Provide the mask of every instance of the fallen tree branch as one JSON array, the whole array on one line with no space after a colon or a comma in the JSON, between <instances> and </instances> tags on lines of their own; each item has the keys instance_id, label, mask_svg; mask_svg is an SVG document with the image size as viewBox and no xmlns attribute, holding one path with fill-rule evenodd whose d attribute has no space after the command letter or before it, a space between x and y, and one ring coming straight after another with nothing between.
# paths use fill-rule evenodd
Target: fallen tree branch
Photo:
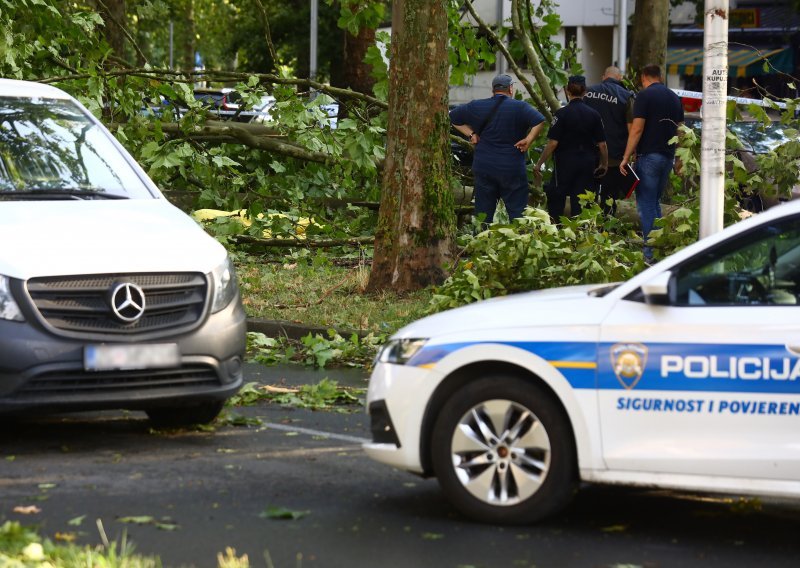
<instances>
[{"instance_id":1,"label":"fallen tree branch","mask_svg":"<svg viewBox=\"0 0 800 568\"><path fill-rule=\"evenodd\" d=\"M280 140L281 135L275 130L264 126L245 123L218 121L209 121L188 131L183 129L177 123L167 123L161 125L162 130L169 135L210 142L225 143L239 143L252 148L281 154L287 156L308 161L326 164L332 164L336 162L336 158L327 153L309 150L287 140ZM381 161L375 160L376 167L380 167Z\"/></svg>"},{"instance_id":2,"label":"fallen tree branch","mask_svg":"<svg viewBox=\"0 0 800 568\"><path fill-rule=\"evenodd\" d=\"M282 247L287 248L291 247L306 248L328 248L340 246L355 246L368 245L374 243L374 237L370 236L362 237L354 237L338 239L320 239L316 240L310 239L265 239L254 237L247 235L235 235L227 238L235 244L252 244L267 247Z\"/></svg>"},{"instance_id":3,"label":"fallen tree branch","mask_svg":"<svg viewBox=\"0 0 800 568\"><path fill-rule=\"evenodd\" d=\"M105 71L99 70L94 74L84 73L76 73L43 79L38 82L46 84L57 83L96 77L136 76L149 79L166 80L177 82L194 83L200 81L219 81L223 82L238 81L246 82L251 77L257 77L262 85L292 85L304 87L328 94L335 98L352 99L359 100L382 109L388 109L388 103L369 95L348 89L335 87L309 79L282 77L272 74L246 73L214 70L182 71L141 67Z\"/></svg>"},{"instance_id":4,"label":"fallen tree branch","mask_svg":"<svg viewBox=\"0 0 800 568\"><path fill-rule=\"evenodd\" d=\"M525 75L523 71L518 65L509 51L506 45L478 14L476 10L472 4L472 0L468 0L465 4L471 16L482 30L486 33L496 47L501 51L520 82L524 85L534 104L542 113L548 121L552 121L552 114L549 107L542 98L535 90L533 85Z\"/></svg>"}]
</instances>

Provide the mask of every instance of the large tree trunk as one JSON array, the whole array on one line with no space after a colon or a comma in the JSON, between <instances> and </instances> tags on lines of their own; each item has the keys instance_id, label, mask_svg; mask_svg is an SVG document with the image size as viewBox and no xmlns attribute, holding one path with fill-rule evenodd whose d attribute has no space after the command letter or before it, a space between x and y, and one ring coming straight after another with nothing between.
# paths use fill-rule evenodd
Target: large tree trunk
<instances>
[{"instance_id":1,"label":"large tree trunk","mask_svg":"<svg viewBox=\"0 0 800 568\"><path fill-rule=\"evenodd\" d=\"M185 31L183 36L183 40L181 48L181 69L184 71L190 71L195 68L196 36L194 9L194 0L186 0L186 7L184 15L184 19Z\"/></svg>"},{"instance_id":2,"label":"large tree trunk","mask_svg":"<svg viewBox=\"0 0 800 568\"><path fill-rule=\"evenodd\" d=\"M124 26L126 21L126 0L98 0L97 5L98 11L103 19L104 23L104 36L116 55L125 60L125 35L121 26Z\"/></svg>"},{"instance_id":3,"label":"large tree trunk","mask_svg":"<svg viewBox=\"0 0 800 568\"><path fill-rule=\"evenodd\" d=\"M374 44L376 33L374 29L368 28L362 28L356 37L347 31L344 32L344 51L343 72L344 86L365 94L371 94L375 81L370 74L371 66L364 62L368 48Z\"/></svg>"},{"instance_id":4,"label":"large tree trunk","mask_svg":"<svg viewBox=\"0 0 800 568\"><path fill-rule=\"evenodd\" d=\"M393 4L388 127L388 142L373 266L367 290L392 289L396 291L410 291L441 282L445 276L445 268L453 259L455 221L452 191L448 183L449 175L448 146L449 118L447 112L448 90L448 72L446 0L395 0Z\"/></svg>"},{"instance_id":5,"label":"large tree trunk","mask_svg":"<svg viewBox=\"0 0 800 568\"><path fill-rule=\"evenodd\" d=\"M630 57L630 69L636 73L646 64L658 64L666 77L666 53L669 23L669 16L670 0L636 0L634 19L633 24L632 45Z\"/></svg>"}]
</instances>

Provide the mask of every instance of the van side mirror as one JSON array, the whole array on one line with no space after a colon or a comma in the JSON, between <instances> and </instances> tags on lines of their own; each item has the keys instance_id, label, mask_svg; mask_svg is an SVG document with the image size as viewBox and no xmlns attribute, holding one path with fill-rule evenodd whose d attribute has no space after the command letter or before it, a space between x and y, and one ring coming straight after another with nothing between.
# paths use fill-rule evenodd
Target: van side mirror
<instances>
[{"instance_id":1,"label":"van side mirror","mask_svg":"<svg viewBox=\"0 0 800 568\"><path fill-rule=\"evenodd\" d=\"M671 304L670 289L670 285L673 279L671 272L667 271L659 274L649 280L642 285L642 290L646 303L653 305L667 305Z\"/></svg>"}]
</instances>

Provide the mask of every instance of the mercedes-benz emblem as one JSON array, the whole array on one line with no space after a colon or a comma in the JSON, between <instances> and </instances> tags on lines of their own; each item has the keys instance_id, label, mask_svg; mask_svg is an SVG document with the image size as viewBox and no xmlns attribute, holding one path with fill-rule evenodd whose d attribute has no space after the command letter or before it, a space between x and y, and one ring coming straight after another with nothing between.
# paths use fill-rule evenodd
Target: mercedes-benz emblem
<instances>
[{"instance_id":1,"label":"mercedes-benz emblem","mask_svg":"<svg viewBox=\"0 0 800 568\"><path fill-rule=\"evenodd\" d=\"M118 319L125 323L133 323L139 320L145 312L145 296L141 287L136 284L129 282L117 284L111 292L111 307L114 314Z\"/></svg>"}]
</instances>

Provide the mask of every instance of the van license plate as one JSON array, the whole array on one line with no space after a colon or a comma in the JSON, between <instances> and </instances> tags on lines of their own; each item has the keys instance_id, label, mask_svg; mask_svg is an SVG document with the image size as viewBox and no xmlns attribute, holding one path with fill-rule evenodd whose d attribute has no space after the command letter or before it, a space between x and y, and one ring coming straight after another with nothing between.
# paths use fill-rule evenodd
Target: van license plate
<instances>
[{"instance_id":1,"label":"van license plate","mask_svg":"<svg viewBox=\"0 0 800 568\"><path fill-rule=\"evenodd\" d=\"M90 371L127 370L176 367L180 365L180 353L177 344L143 344L139 345L88 345L84 347L84 369Z\"/></svg>"}]
</instances>

